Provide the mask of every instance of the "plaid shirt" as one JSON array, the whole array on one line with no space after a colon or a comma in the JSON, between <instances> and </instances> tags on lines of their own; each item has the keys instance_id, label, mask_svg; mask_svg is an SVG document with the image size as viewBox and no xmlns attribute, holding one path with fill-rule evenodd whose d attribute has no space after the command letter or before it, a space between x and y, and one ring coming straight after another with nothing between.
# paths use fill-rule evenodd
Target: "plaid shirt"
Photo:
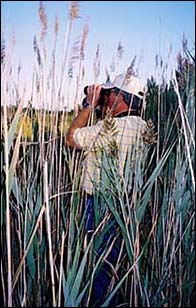
<instances>
[{"instance_id":1,"label":"plaid shirt","mask_svg":"<svg viewBox=\"0 0 196 308\"><path fill-rule=\"evenodd\" d=\"M146 122L137 116L125 116L120 118L113 118L115 122L116 132L115 136L111 137L109 134L104 137L102 133L104 125L104 120L99 121L96 125L90 126L85 127L76 129L74 133L74 140L77 145L85 150L85 158L83 162L83 166L82 179L81 184L83 189L89 194L93 194L95 187L97 190L99 184L102 165L101 156L101 148L105 149L109 148L108 143L108 139L115 140L117 147L118 155L119 176L123 178L123 172L125 164L127 157L127 153L135 153L135 150L141 148L142 142L141 134L145 132Z\"/></svg>"}]
</instances>

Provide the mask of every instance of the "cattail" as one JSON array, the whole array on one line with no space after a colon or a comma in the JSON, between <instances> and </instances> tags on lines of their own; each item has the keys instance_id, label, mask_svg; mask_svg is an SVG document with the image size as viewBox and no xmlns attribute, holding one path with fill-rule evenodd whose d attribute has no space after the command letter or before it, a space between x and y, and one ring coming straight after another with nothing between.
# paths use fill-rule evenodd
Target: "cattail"
<instances>
[{"instance_id":1,"label":"cattail","mask_svg":"<svg viewBox=\"0 0 196 308\"><path fill-rule=\"evenodd\" d=\"M38 77L36 73L36 89L38 94L40 91L40 82Z\"/></svg>"},{"instance_id":2,"label":"cattail","mask_svg":"<svg viewBox=\"0 0 196 308\"><path fill-rule=\"evenodd\" d=\"M73 47L72 48L72 55L70 61L71 64L75 63L78 59L79 61L80 55L79 57L80 49L80 39L77 39L74 43Z\"/></svg>"},{"instance_id":3,"label":"cattail","mask_svg":"<svg viewBox=\"0 0 196 308\"><path fill-rule=\"evenodd\" d=\"M18 76L19 76L21 69L21 63L19 61L17 72L18 72Z\"/></svg>"},{"instance_id":4,"label":"cattail","mask_svg":"<svg viewBox=\"0 0 196 308\"><path fill-rule=\"evenodd\" d=\"M69 16L71 20L76 19L74 18L79 18L80 16L78 15L79 11L79 1L71 1L70 9L69 12Z\"/></svg>"},{"instance_id":5,"label":"cattail","mask_svg":"<svg viewBox=\"0 0 196 308\"><path fill-rule=\"evenodd\" d=\"M33 49L36 54L37 47L37 43L36 36L34 36L33 43Z\"/></svg>"},{"instance_id":6,"label":"cattail","mask_svg":"<svg viewBox=\"0 0 196 308\"><path fill-rule=\"evenodd\" d=\"M109 108L106 111L106 113L105 117L103 121L103 129L99 134L101 138L97 141L101 151L106 150L110 156L115 157L117 157L119 149L116 138L117 138L118 130L116 122L113 116L112 115L111 111Z\"/></svg>"},{"instance_id":7,"label":"cattail","mask_svg":"<svg viewBox=\"0 0 196 308\"><path fill-rule=\"evenodd\" d=\"M5 63L4 62L4 61L6 54L5 40L2 38L1 41L1 64Z\"/></svg>"},{"instance_id":8,"label":"cattail","mask_svg":"<svg viewBox=\"0 0 196 308\"><path fill-rule=\"evenodd\" d=\"M136 54L131 62L130 66L127 68L126 77L126 78L130 78L131 76L135 76L136 74L134 68L137 55L136 57Z\"/></svg>"},{"instance_id":9,"label":"cattail","mask_svg":"<svg viewBox=\"0 0 196 308\"><path fill-rule=\"evenodd\" d=\"M106 79L106 83L110 82L110 75L108 71L107 67L105 67Z\"/></svg>"},{"instance_id":10,"label":"cattail","mask_svg":"<svg viewBox=\"0 0 196 308\"><path fill-rule=\"evenodd\" d=\"M117 56L120 60L122 58L124 50L123 51L123 47L121 43L122 42L118 42L117 52Z\"/></svg>"},{"instance_id":11,"label":"cattail","mask_svg":"<svg viewBox=\"0 0 196 308\"><path fill-rule=\"evenodd\" d=\"M54 30L55 33L55 37L59 36L58 35L59 25L58 18L56 15L55 20L55 24L54 28L55 32Z\"/></svg>"},{"instance_id":12,"label":"cattail","mask_svg":"<svg viewBox=\"0 0 196 308\"><path fill-rule=\"evenodd\" d=\"M156 53L155 60L155 64L157 68L159 64L159 58L157 54Z\"/></svg>"},{"instance_id":13,"label":"cattail","mask_svg":"<svg viewBox=\"0 0 196 308\"><path fill-rule=\"evenodd\" d=\"M187 46L187 39L183 33L183 35L182 43L183 51L184 51L188 49Z\"/></svg>"},{"instance_id":14,"label":"cattail","mask_svg":"<svg viewBox=\"0 0 196 308\"><path fill-rule=\"evenodd\" d=\"M81 60L84 60L84 53L85 43L87 36L87 35L89 31L88 25L86 23L83 28L82 40L81 41L80 56Z\"/></svg>"},{"instance_id":15,"label":"cattail","mask_svg":"<svg viewBox=\"0 0 196 308\"><path fill-rule=\"evenodd\" d=\"M38 63L41 67L42 64L40 52L39 47L37 43L36 36L34 36L33 45L34 52L36 53Z\"/></svg>"},{"instance_id":16,"label":"cattail","mask_svg":"<svg viewBox=\"0 0 196 308\"><path fill-rule=\"evenodd\" d=\"M73 78L73 67L75 62L79 60L80 44L80 42L78 38L74 43L73 48L72 46L72 51L70 60L69 61L68 72L68 76L69 78Z\"/></svg>"},{"instance_id":17,"label":"cattail","mask_svg":"<svg viewBox=\"0 0 196 308\"><path fill-rule=\"evenodd\" d=\"M73 78L73 67L71 65L68 70L68 76L69 78Z\"/></svg>"},{"instance_id":18,"label":"cattail","mask_svg":"<svg viewBox=\"0 0 196 308\"><path fill-rule=\"evenodd\" d=\"M94 62L94 67L95 77L99 77L98 76L100 72L100 54L99 43L97 46L95 59Z\"/></svg>"},{"instance_id":19,"label":"cattail","mask_svg":"<svg viewBox=\"0 0 196 308\"><path fill-rule=\"evenodd\" d=\"M42 41L47 32L47 17L45 13L45 9L43 5L42 1L40 1L39 6L39 16L42 28L41 35L40 34L40 38Z\"/></svg>"},{"instance_id":20,"label":"cattail","mask_svg":"<svg viewBox=\"0 0 196 308\"><path fill-rule=\"evenodd\" d=\"M157 142L157 134L159 133L155 132L155 126L152 120L150 119L148 120L147 121L147 125L143 134L142 133L143 142L146 144L153 144Z\"/></svg>"},{"instance_id":21,"label":"cattail","mask_svg":"<svg viewBox=\"0 0 196 308\"><path fill-rule=\"evenodd\" d=\"M160 68L164 67L163 66L163 60L161 56L160 58Z\"/></svg>"},{"instance_id":22,"label":"cattail","mask_svg":"<svg viewBox=\"0 0 196 308\"><path fill-rule=\"evenodd\" d=\"M113 56L112 61L110 65L110 69L112 73L113 72L115 71L115 61Z\"/></svg>"},{"instance_id":23,"label":"cattail","mask_svg":"<svg viewBox=\"0 0 196 308\"><path fill-rule=\"evenodd\" d=\"M82 67L82 80L84 78L85 74L85 69L86 68Z\"/></svg>"}]
</instances>

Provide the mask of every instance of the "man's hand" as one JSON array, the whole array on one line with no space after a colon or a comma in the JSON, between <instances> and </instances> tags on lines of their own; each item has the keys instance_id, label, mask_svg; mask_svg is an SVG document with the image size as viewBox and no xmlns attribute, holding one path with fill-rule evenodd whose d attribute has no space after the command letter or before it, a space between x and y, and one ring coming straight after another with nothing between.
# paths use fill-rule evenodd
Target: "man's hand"
<instances>
[{"instance_id":1,"label":"man's hand","mask_svg":"<svg viewBox=\"0 0 196 308\"><path fill-rule=\"evenodd\" d=\"M91 108L86 108L79 110L77 117L73 119L73 120L67 132L66 137L66 142L68 146L74 147L78 147L74 140L73 135L74 137L74 133L77 128L81 128L86 126L89 120L89 119L91 112ZM94 107L95 108L98 104L100 95L101 87L100 85L92 85L88 87L87 91L86 101L90 107Z\"/></svg>"},{"instance_id":2,"label":"man's hand","mask_svg":"<svg viewBox=\"0 0 196 308\"><path fill-rule=\"evenodd\" d=\"M98 104L99 99L100 95L101 87L100 85L90 85L87 90L87 93L86 100L89 105L93 107L96 107Z\"/></svg>"}]
</instances>

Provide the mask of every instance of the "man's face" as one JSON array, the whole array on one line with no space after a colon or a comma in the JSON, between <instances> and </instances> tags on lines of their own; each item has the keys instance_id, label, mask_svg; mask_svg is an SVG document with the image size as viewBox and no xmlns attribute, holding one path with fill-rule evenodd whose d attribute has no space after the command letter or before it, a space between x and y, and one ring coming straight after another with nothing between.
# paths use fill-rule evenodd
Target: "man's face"
<instances>
[{"instance_id":1,"label":"man's face","mask_svg":"<svg viewBox=\"0 0 196 308\"><path fill-rule=\"evenodd\" d=\"M111 109L115 102L116 103L118 99L119 101L119 96L115 93L114 89L108 89L104 95L104 103L102 109L102 118L104 118L106 111L108 108Z\"/></svg>"},{"instance_id":2,"label":"man's face","mask_svg":"<svg viewBox=\"0 0 196 308\"><path fill-rule=\"evenodd\" d=\"M114 103L115 102L116 102L117 97L114 90L112 89L111 88L108 92L107 94L106 92L105 99L105 105L111 109Z\"/></svg>"}]
</instances>

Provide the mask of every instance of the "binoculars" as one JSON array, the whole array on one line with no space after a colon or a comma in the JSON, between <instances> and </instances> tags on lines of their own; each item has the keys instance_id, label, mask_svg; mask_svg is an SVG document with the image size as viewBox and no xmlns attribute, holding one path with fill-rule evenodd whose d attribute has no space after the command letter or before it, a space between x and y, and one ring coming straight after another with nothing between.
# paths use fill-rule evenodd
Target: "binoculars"
<instances>
[{"instance_id":1,"label":"binoculars","mask_svg":"<svg viewBox=\"0 0 196 308\"><path fill-rule=\"evenodd\" d=\"M102 88L101 87L100 95L98 101L98 106L101 107L103 106L104 102L104 96L107 92L109 90ZM88 87L90 86L85 86L83 91L86 96L88 93ZM85 97L83 101L84 103L85 101ZM83 105L84 107L84 104Z\"/></svg>"},{"instance_id":2,"label":"binoculars","mask_svg":"<svg viewBox=\"0 0 196 308\"><path fill-rule=\"evenodd\" d=\"M107 90L102 88L101 87L100 95L98 100L98 104L96 108L95 107L95 111L97 119L100 119L102 116L102 108L104 104L105 99L104 96L105 95ZM82 102L83 109L84 107L85 109L88 105L88 104L85 97ZM87 96L88 92L88 86L85 86L83 91L85 95L86 96Z\"/></svg>"}]
</instances>

